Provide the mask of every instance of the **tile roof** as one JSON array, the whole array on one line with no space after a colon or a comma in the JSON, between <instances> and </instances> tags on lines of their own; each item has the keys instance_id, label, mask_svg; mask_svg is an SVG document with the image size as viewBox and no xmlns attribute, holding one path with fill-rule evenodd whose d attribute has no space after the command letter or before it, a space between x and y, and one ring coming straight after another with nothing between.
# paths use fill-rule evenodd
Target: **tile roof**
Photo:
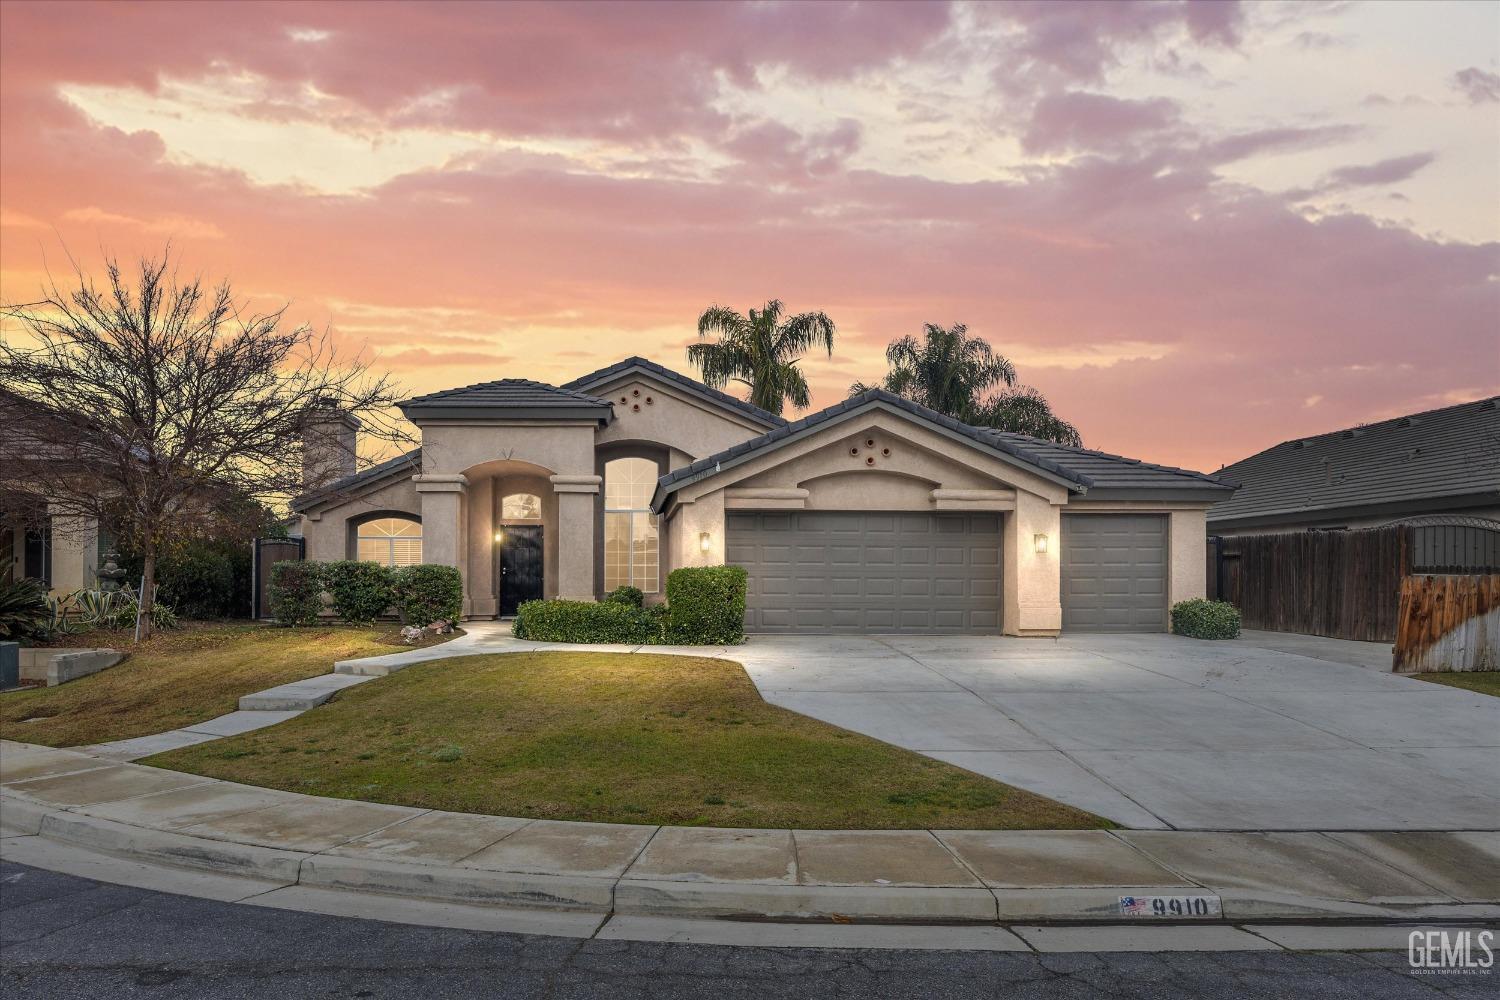
<instances>
[{"instance_id":1,"label":"tile roof","mask_svg":"<svg viewBox=\"0 0 1500 1000\"><path fill-rule=\"evenodd\" d=\"M604 383L617 376L636 371L643 371L751 417L762 423L773 426L785 425L787 421L781 416L744 401L695 379L672 370L640 356L633 356L563 384L563 390L585 390Z\"/></svg>"},{"instance_id":2,"label":"tile roof","mask_svg":"<svg viewBox=\"0 0 1500 1000\"><path fill-rule=\"evenodd\" d=\"M884 404L963 437L980 446L1007 455L1045 473L1081 492L1098 490L1175 488L1196 493L1225 491L1231 488L1212 477L1200 473L1149 464L1104 453L1052 444L1024 435L971 426L877 387L759 436L662 476L653 497L653 508L658 508L666 496L687 483L714 473L726 462L738 462L750 454L794 436L806 433L841 415L874 404Z\"/></svg>"},{"instance_id":3,"label":"tile roof","mask_svg":"<svg viewBox=\"0 0 1500 1000\"><path fill-rule=\"evenodd\" d=\"M1234 496L1215 505L1208 513L1210 524L1250 518L1291 517L1302 514L1488 493L1500 504L1500 396L1281 443L1220 470L1217 477L1240 486Z\"/></svg>"},{"instance_id":4,"label":"tile roof","mask_svg":"<svg viewBox=\"0 0 1500 1000\"><path fill-rule=\"evenodd\" d=\"M606 418L611 411L608 401L584 393L531 380L507 378L440 391L412 398L397 404L408 417L414 411L420 415L441 416L447 411L456 414L483 409L506 409L566 413L586 413L596 411Z\"/></svg>"},{"instance_id":5,"label":"tile roof","mask_svg":"<svg viewBox=\"0 0 1500 1000\"><path fill-rule=\"evenodd\" d=\"M294 512L300 512L310 508L323 500L336 498L369 483L377 481L408 466L419 471L421 460L421 449L417 448L358 473L338 479L315 491L294 498L289 505Z\"/></svg>"}]
</instances>

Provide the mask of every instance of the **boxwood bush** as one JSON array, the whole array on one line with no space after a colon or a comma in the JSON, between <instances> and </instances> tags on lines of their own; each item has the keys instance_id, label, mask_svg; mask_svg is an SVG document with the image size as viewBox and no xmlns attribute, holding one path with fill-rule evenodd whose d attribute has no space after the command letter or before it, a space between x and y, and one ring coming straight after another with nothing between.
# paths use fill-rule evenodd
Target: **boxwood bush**
<instances>
[{"instance_id":1,"label":"boxwood bush","mask_svg":"<svg viewBox=\"0 0 1500 1000\"><path fill-rule=\"evenodd\" d=\"M645 644L662 642L663 609L644 608L616 600L593 602L554 599L523 602L518 608L512 634L517 638L545 642Z\"/></svg>"},{"instance_id":2,"label":"boxwood bush","mask_svg":"<svg viewBox=\"0 0 1500 1000\"><path fill-rule=\"evenodd\" d=\"M329 595L334 613L347 623L363 625L373 622L390 608L393 600L392 577L390 569L375 562L346 560L324 564L322 575L323 585Z\"/></svg>"},{"instance_id":3,"label":"boxwood bush","mask_svg":"<svg viewBox=\"0 0 1500 1000\"><path fill-rule=\"evenodd\" d=\"M278 623L285 625L311 625L316 623L323 608L322 563L311 561L281 561L272 566L268 600L269 610Z\"/></svg>"},{"instance_id":4,"label":"boxwood bush","mask_svg":"<svg viewBox=\"0 0 1500 1000\"><path fill-rule=\"evenodd\" d=\"M1176 634L1202 639L1216 640L1237 638L1240 634L1241 618L1238 608L1227 602L1195 598L1176 603L1171 609L1172 631Z\"/></svg>"},{"instance_id":5,"label":"boxwood bush","mask_svg":"<svg viewBox=\"0 0 1500 1000\"><path fill-rule=\"evenodd\" d=\"M462 615L462 579L456 567L431 564L421 564L396 568L392 574L393 603L403 623L415 626L425 626L441 619L455 623Z\"/></svg>"},{"instance_id":6,"label":"boxwood bush","mask_svg":"<svg viewBox=\"0 0 1500 1000\"><path fill-rule=\"evenodd\" d=\"M692 645L738 644L744 640L744 619L746 604L747 572L742 566L681 567L670 574L667 581L667 611L665 636L668 643Z\"/></svg>"},{"instance_id":7,"label":"boxwood bush","mask_svg":"<svg viewBox=\"0 0 1500 1000\"><path fill-rule=\"evenodd\" d=\"M644 606L644 592L638 588L630 586L621 586L613 590L605 596L604 601L632 605L638 608Z\"/></svg>"}]
</instances>

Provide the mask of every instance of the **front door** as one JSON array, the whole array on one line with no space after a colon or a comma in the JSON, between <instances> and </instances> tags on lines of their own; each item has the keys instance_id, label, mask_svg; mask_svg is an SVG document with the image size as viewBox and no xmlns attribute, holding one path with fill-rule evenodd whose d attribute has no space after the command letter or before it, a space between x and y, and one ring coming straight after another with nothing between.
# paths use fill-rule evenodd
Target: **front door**
<instances>
[{"instance_id":1,"label":"front door","mask_svg":"<svg viewBox=\"0 0 1500 1000\"><path fill-rule=\"evenodd\" d=\"M520 603L543 597L543 563L542 526L537 525L507 526L503 528L504 536L499 555L500 593L500 616L505 617L514 615Z\"/></svg>"}]
</instances>

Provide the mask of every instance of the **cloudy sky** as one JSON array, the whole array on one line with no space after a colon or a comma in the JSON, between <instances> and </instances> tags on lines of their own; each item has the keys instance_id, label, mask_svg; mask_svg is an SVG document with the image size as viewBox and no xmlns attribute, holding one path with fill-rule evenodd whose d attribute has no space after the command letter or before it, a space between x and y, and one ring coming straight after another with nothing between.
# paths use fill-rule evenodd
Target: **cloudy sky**
<instances>
[{"instance_id":1,"label":"cloudy sky","mask_svg":"<svg viewBox=\"0 0 1500 1000\"><path fill-rule=\"evenodd\" d=\"M416 392L510 376L562 381L635 352L682 370L701 308L716 302L744 309L771 297L833 316L841 332L835 356L805 362L820 407L882 373L884 344L927 323L963 322L1008 356L1095 448L1209 470L1290 437L1500 392L1500 4L1416 3L607 4L7 4L0 6L0 300L32 299L47 270L158 251L170 238L187 270L229 279L255 301L290 301L294 318L331 328Z\"/></svg>"}]
</instances>

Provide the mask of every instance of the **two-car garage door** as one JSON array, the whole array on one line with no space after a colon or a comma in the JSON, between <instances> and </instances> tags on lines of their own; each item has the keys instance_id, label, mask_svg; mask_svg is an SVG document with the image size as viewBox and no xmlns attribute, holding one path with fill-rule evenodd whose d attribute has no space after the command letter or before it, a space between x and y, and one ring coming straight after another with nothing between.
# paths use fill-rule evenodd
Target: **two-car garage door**
<instances>
[{"instance_id":1,"label":"two-car garage door","mask_svg":"<svg viewBox=\"0 0 1500 1000\"><path fill-rule=\"evenodd\" d=\"M768 511L730 513L727 517L727 561L748 569L747 630L753 632L913 632L998 634L1001 622L1001 542L999 514Z\"/></svg>"}]
</instances>

